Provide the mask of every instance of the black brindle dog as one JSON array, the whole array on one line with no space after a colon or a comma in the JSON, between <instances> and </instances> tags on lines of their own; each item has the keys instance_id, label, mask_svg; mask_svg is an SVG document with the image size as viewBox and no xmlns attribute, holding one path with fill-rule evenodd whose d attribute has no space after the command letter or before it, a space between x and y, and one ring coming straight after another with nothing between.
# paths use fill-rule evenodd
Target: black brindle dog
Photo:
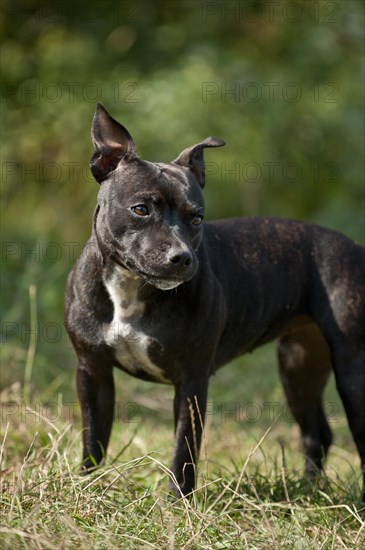
<instances>
[{"instance_id":1,"label":"black brindle dog","mask_svg":"<svg viewBox=\"0 0 365 550\"><path fill-rule=\"evenodd\" d=\"M306 460L306 473L313 474L321 469L332 438L322 405L322 395L329 373L333 370L364 471L365 465L365 250L340 233L308 223L274 218L240 218L203 223L204 203L202 192L205 182L203 151L205 147L221 147L225 142L211 137L186 149L171 163L153 163L139 159L131 135L98 104L93 122L92 135L95 151L91 161L91 170L100 187L91 236L69 278L66 294L66 325L78 357L77 388L83 416L84 468L88 470L101 461L106 452L113 419L114 401L113 366L117 367L139 378L174 385L175 391L174 408L176 444L172 467L174 492L178 496L189 494L195 487L195 465L199 451L210 375L230 360L271 340L278 339L280 372L289 406L300 427Z\"/></svg>"}]
</instances>

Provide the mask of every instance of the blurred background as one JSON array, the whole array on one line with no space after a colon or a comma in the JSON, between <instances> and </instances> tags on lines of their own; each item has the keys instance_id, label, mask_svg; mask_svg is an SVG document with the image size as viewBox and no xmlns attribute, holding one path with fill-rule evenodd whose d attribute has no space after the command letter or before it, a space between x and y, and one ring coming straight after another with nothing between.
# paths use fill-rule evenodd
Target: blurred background
<instances>
[{"instance_id":1,"label":"blurred background","mask_svg":"<svg viewBox=\"0 0 365 550\"><path fill-rule=\"evenodd\" d=\"M206 152L207 170L206 198L208 219L241 215L273 215L308 220L335 228L364 244L364 186L363 51L364 5L362 1L225 1L154 0L108 1L3 1L2 100L2 279L2 388L26 380L32 393L48 388L43 399L75 399L74 380L75 357L63 327L63 295L66 278L89 235L98 188L87 167L93 151L89 133L96 102L100 101L131 131L141 156L152 161L172 161L182 149L211 135L224 139L227 147ZM258 364L250 384L250 398L267 386L268 397L277 391L274 371L266 364L274 361L273 346L259 356L240 359L232 369ZM152 393L152 387L121 374L125 395L136 396L141 386ZM220 373L220 385L235 390L235 370Z\"/></svg>"}]
</instances>

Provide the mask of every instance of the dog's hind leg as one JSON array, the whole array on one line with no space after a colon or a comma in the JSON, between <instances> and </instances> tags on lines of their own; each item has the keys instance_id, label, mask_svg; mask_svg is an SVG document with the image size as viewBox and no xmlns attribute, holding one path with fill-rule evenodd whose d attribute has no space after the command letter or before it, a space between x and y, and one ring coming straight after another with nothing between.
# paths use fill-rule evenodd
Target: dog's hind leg
<instances>
[{"instance_id":1,"label":"dog's hind leg","mask_svg":"<svg viewBox=\"0 0 365 550\"><path fill-rule=\"evenodd\" d=\"M338 284L328 292L329 306L325 315L322 319L322 328L330 347L333 367L335 375L337 388L343 403L351 432L359 453L363 475L363 498L365 502L365 253L354 259L353 269L348 268L344 273L340 284ZM351 279L347 276L351 272Z\"/></svg>"},{"instance_id":2,"label":"dog's hind leg","mask_svg":"<svg viewBox=\"0 0 365 550\"><path fill-rule=\"evenodd\" d=\"M323 462L332 441L332 435L323 408L323 392L331 369L330 350L318 326L309 318L300 318L291 324L280 339L278 345L279 370L289 407L301 430L301 437L305 455L305 471L307 475L314 475L323 468Z\"/></svg>"},{"instance_id":3,"label":"dog's hind leg","mask_svg":"<svg viewBox=\"0 0 365 550\"><path fill-rule=\"evenodd\" d=\"M343 403L351 431L360 456L361 464L363 475L363 501L365 501L365 350L363 344L363 349L355 353L351 353L346 349L339 347L333 352L333 361L337 387Z\"/></svg>"}]
</instances>

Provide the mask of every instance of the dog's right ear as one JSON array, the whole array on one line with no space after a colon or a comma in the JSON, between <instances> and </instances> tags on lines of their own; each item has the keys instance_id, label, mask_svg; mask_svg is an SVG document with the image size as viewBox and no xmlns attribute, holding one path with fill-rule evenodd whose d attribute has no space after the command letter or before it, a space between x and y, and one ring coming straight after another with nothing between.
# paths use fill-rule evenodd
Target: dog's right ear
<instances>
[{"instance_id":1,"label":"dog's right ear","mask_svg":"<svg viewBox=\"0 0 365 550\"><path fill-rule=\"evenodd\" d=\"M122 158L129 160L136 157L136 148L133 140L127 129L110 116L107 111L101 103L97 103L95 114L93 120L91 134L92 140L95 148L95 152L92 157L90 163L91 172L98 183L101 183L118 165Z\"/></svg>"},{"instance_id":2,"label":"dog's right ear","mask_svg":"<svg viewBox=\"0 0 365 550\"><path fill-rule=\"evenodd\" d=\"M208 137L203 141L184 150L180 154L172 163L189 168L195 175L201 187L204 188L205 184L205 165L203 153L205 148L210 147L221 147L226 144L223 140L212 137Z\"/></svg>"}]
</instances>

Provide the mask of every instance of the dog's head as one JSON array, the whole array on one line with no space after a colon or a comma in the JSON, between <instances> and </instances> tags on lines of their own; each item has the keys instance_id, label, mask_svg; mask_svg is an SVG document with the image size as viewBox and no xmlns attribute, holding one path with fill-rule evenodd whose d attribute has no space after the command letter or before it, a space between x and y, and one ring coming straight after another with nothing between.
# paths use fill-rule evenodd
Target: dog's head
<instances>
[{"instance_id":1,"label":"dog's head","mask_svg":"<svg viewBox=\"0 0 365 550\"><path fill-rule=\"evenodd\" d=\"M184 150L175 160L168 164L147 162L138 157L133 139L126 128L113 119L102 105L98 103L92 125L92 138L95 148L90 164L93 175L101 186L94 218L94 230L103 255L160 289L167 290L191 279L197 271L196 253L202 238L202 222L204 215L204 202L202 192L205 182L203 151L205 147L219 147L224 145L223 141L211 137Z\"/></svg>"}]
</instances>

